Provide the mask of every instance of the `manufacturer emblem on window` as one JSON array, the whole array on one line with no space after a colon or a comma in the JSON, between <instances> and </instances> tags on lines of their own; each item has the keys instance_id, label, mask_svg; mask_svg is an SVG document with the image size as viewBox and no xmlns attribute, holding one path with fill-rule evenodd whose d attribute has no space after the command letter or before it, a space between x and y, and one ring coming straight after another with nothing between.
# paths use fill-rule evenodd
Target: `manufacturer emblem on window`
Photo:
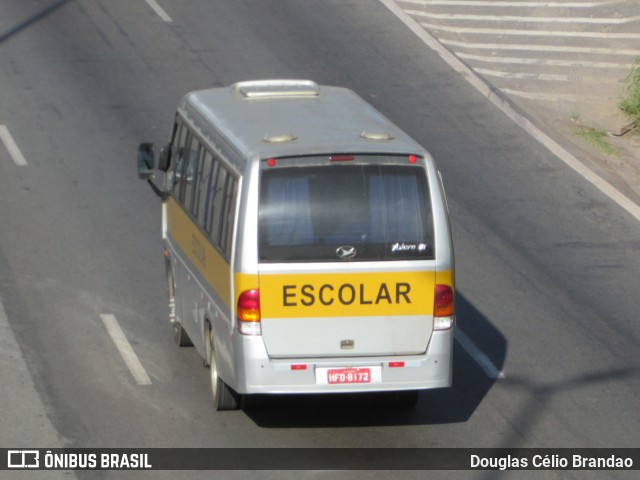
<instances>
[{"instance_id":1,"label":"manufacturer emblem on window","mask_svg":"<svg viewBox=\"0 0 640 480\"><path fill-rule=\"evenodd\" d=\"M355 247L349 246L342 246L337 248L336 253L337 257L341 259L349 259L355 257L355 256L357 252Z\"/></svg>"}]
</instances>

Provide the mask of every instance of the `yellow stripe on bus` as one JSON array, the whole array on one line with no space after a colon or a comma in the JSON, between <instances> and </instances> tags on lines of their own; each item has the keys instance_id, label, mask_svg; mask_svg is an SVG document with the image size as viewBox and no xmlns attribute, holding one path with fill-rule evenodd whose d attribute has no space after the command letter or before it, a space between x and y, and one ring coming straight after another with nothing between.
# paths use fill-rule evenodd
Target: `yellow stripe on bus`
<instances>
[{"instance_id":1,"label":"yellow stripe on bus","mask_svg":"<svg viewBox=\"0 0 640 480\"><path fill-rule=\"evenodd\" d=\"M263 318L323 317L350 316L388 316L433 315L435 271L390 272L329 274L264 274L260 276L260 292L261 312Z\"/></svg>"},{"instance_id":2,"label":"yellow stripe on bus","mask_svg":"<svg viewBox=\"0 0 640 480\"><path fill-rule=\"evenodd\" d=\"M187 257L190 263L190 268L195 268L207 284L205 288L212 290L222 299L227 307L230 307L231 288L230 283L230 266L221 254L213 246L191 218L173 198L169 197L166 201L167 221L167 228L169 236L174 240L181 250Z\"/></svg>"},{"instance_id":3,"label":"yellow stripe on bus","mask_svg":"<svg viewBox=\"0 0 640 480\"><path fill-rule=\"evenodd\" d=\"M331 274L267 274L259 275L235 273L234 277L236 296L245 290L260 289L261 311L263 318L325 317L344 316L382 316L433 315L434 283L453 285L453 273L449 271L412 271L408 272L386 272ZM190 269L195 269L206 283L205 288L211 290L230 308L231 287L230 265L174 199L168 198L167 203L167 232L190 262Z\"/></svg>"},{"instance_id":4,"label":"yellow stripe on bus","mask_svg":"<svg viewBox=\"0 0 640 480\"><path fill-rule=\"evenodd\" d=\"M451 287L455 290L455 285L454 272L451 270L446 270L442 271L436 271L435 283L439 285L447 285Z\"/></svg>"}]
</instances>

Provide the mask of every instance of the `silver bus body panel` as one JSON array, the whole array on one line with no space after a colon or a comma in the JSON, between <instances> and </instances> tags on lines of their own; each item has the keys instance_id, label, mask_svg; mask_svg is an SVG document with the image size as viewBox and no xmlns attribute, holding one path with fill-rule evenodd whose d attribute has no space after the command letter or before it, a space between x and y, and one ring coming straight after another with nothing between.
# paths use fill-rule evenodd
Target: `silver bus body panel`
<instances>
[{"instance_id":1,"label":"silver bus body panel","mask_svg":"<svg viewBox=\"0 0 640 480\"><path fill-rule=\"evenodd\" d=\"M248 163L243 179L244 187L240 192L240 198L238 203L240 207L236 218L237 230L237 238L242 241L236 241L234 245L236 249L234 259L236 272L247 274L254 274L258 272L258 215L260 171L258 158L252 158L253 161Z\"/></svg>"},{"instance_id":2,"label":"silver bus body panel","mask_svg":"<svg viewBox=\"0 0 640 480\"><path fill-rule=\"evenodd\" d=\"M197 270L190 267L189 262L178 245L169 237L166 244L170 252L169 259L171 263L176 284L183 286L176 289L176 314L177 320L188 333L196 349L201 356L205 357L206 328L204 322L209 321L220 336L223 332L231 330L231 311L226 305L225 301L221 298L210 288L206 287L206 281Z\"/></svg>"},{"instance_id":3,"label":"silver bus body panel","mask_svg":"<svg viewBox=\"0 0 640 480\"><path fill-rule=\"evenodd\" d=\"M328 357L346 357L410 355L423 354L427 349L433 325L433 317L424 315L371 315L323 317L309 317L283 318L262 316L262 333L269 358L306 358L315 356ZM321 277L334 274L391 274L399 271L405 273L414 272L430 276L433 284L436 262L432 260L416 261L392 261L333 263L260 264L259 269L261 279L268 279L269 274L315 274ZM355 285L355 295L359 300L371 303L375 302L378 291ZM348 351L341 348L339 343L344 340L354 343ZM292 301L302 301L301 292L292 290ZM392 297L396 295L393 285L389 285L386 292ZM332 301L337 301L337 293L335 289L328 294ZM319 291L313 294L320 295Z\"/></svg>"},{"instance_id":4,"label":"silver bus body panel","mask_svg":"<svg viewBox=\"0 0 640 480\"><path fill-rule=\"evenodd\" d=\"M234 348L237 364L243 367L237 371L233 388L240 394L333 393L349 393L373 391L386 391L417 390L450 387L452 383L452 357L454 329L433 333L427 352L421 355L384 357L377 356L354 358L331 358L275 359L269 358L260 337L236 336ZM316 375L318 370L324 368L342 368L347 366L355 368L360 367L381 367L381 382L367 384L337 385L318 384ZM404 366L399 368L391 365L404 362Z\"/></svg>"},{"instance_id":5,"label":"silver bus body panel","mask_svg":"<svg viewBox=\"0 0 640 480\"><path fill-rule=\"evenodd\" d=\"M412 316L405 315L396 317L368 316L321 317L303 318L271 318L262 320L262 334L270 358L279 358L340 357L349 358L367 356L392 356L415 355L424 353L429 342L433 321L432 317L416 315ZM349 342L349 350L341 349L341 340Z\"/></svg>"},{"instance_id":6,"label":"silver bus body panel","mask_svg":"<svg viewBox=\"0 0 640 480\"><path fill-rule=\"evenodd\" d=\"M228 88L211 89L193 92L185 96L179 107L192 117L200 116L203 120L203 129L213 126L228 145L237 150L240 158L248 159L352 152L381 154L417 153L425 151L420 145L353 92L345 88L321 86L320 96L309 98L279 98L245 99ZM368 140L361 136L363 131L388 133L394 138L389 141ZM290 142L274 143L264 142L265 136L290 134L297 139Z\"/></svg>"}]
</instances>

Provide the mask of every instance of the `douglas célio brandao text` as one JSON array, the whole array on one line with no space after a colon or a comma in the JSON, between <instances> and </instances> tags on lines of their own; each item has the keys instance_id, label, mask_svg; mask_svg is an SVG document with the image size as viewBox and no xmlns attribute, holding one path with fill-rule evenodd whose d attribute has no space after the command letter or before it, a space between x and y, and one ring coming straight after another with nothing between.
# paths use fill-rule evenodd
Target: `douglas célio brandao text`
<instances>
[{"instance_id":1,"label":"douglas c\u00e9lio brandao text","mask_svg":"<svg viewBox=\"0 0 640 480\"><path fill-rule=\"evenodd\" d=\"M618 456L614 454L610 454L601 456L586 456L579 454L568 454L564 455L554 454L536 454L528 456L516 456L512 455L498 456L485 456L474 454L470 456L470 469L496 470L529 469L596 469L600 470L613 469L631 469L635 466L633 458Z\"/></svg>"}]
</instances>

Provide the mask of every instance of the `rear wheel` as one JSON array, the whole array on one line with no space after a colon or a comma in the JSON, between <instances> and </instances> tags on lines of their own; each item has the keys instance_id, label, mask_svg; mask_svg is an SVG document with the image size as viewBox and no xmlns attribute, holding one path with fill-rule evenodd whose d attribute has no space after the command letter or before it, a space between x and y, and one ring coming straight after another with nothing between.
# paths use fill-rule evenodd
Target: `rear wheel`
<instances>
[{"instance_id":1,"label":"rear wheel","mask_svg":"<svg viewBox=\"0 0 640 480\"><path fill-rule=\"evenodd\" d=\"M217 411L232 410L236 410L240 408L240 396L223 381L218 375L217 362L216 363L213 335L210 328L209 331L209 347L207 352L209 356L208 360L210 372L210 387L213 403Z\"/></svg>"},{"instance_id":2,"label":"rear wheel","mask_svg":"<svg viewBox=\"0 0 640 480\"><path fill-rule=\"evenodd\" d=\"M174 340L177 346L181 347L194 346L188 335L180 323L176 321L173 322L174 336Z\"/></svg>"},{"instance_id":3,"label":"rear wheel","mask_svg":"<svg viewBox=\"0 0 640 480\"><path fill-rule=\"evenodd\" d=\"M180 347L193 346L193 344L188 335L180 323L178 322L176 314L175 295L175 287L172 270L169 260L167 259L166 267L168 287L169 305L169 320L173 327L175 344Z\"/></svg>"}]
</instances>

